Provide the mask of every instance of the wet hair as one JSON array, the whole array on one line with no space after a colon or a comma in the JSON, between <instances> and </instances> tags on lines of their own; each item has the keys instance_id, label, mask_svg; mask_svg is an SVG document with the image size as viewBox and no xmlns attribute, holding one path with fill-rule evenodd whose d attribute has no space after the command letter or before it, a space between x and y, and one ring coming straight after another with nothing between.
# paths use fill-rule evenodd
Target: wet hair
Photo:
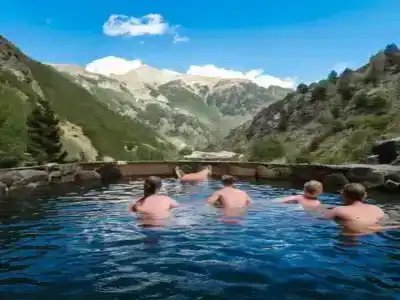
<instances>
[{"instance_id":1,"label":"wet hair","mask_svg":"<svg viewBox=\"0 0 400 300\"><path fill-rule=\"evenodd\" d=\"M366 191L364 186L362 184L356 183L350 183L345 185L341 193L343 197L346 202L352 203L356 201L363 201L366 195Z\"/></svg>"},{"instance_id":2,"label":"wet hair","mask_svg":"<svg viewBox=\"0 0 400 300\"><path fill-rule=\"evenodd\" d=\"M312 195L314 195L318 193L321 193L323 189L322 184L318 181L313 180L306 182L304 185L304 191Z\"/></svg>"},{"instance_id":3,"label":"wet hair","mask_svg":"<svg viewBox=\"0 0 400 300\"><path fill-rule=\"evenodd\" d=\"M221 180L224 186L230 186L234 184L236 180L233 176L229 175L223 175L221 178Z\"/></svg>"},{"instance_id":4,"label":"wet hair","mask_svg":"<svg viewBox=\"0 0 400 300\"><path fill-rule=\"evenodd\" d=\"M158 177L154 176L149 176L144 182L143 191L144 189L144 196L139 200L138 201L139 204L143 204L143 203L149 196L153 195L161 188L162 184L162 180Z\"/></svg>"}]
</instances>

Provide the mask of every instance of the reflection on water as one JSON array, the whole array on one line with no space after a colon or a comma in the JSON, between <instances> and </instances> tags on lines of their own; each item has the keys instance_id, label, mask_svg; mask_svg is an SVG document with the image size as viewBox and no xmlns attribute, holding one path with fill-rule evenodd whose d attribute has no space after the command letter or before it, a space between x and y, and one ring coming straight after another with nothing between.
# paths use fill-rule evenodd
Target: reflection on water
<instances>
[{"instance_id":1,"label":"reflection on water","mask_svg":"<svg viewBox=\"0 0 400 300\"><path fill-rule=\"evenodd\" d=\"M270 200L281 196L293 194L296 190L242 182L240 186L249 191L254 203L248 210L228 211L206 206L204 202L219 186L215 181L198 185L181 185L175 181L167 180L164 192L175 197L181 204L164 226L142 226L139 218L127 210L128 205L141 195L142 182L110 185L99 189L76 191L63 197L40 199L17 199L0 203L0 299L297 299L396 299L400 294L400 231L388 230L371 235L356 237L343 236L335 223L317 219L297 205L283 205ZM390 216L398 220L399 202L376 198L382 207L390 211ZM336 205L339 201L336 195L323 195L324 204Z\"/></svg>"}]
</instances>

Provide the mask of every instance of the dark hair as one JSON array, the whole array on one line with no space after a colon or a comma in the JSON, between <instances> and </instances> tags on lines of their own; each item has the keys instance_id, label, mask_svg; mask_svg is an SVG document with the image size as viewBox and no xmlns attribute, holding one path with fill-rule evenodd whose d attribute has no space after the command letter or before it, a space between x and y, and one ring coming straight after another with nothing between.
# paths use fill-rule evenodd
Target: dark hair
<instances>
[{"instance_id":1,"label":"dark hair","mask_svg":"<svg viewBox=\"0 0 400 300\"><path fill-rule=\"evenodd\" d=\"M162 184L162 182L160 178L155 176L149 176L144 182L144 186L143 188L144 192L144 196L139 200L138 201L139 204L143 204L143 203L149 196L154 195L157 191L157 190L161 188Z\"/></svg>"},{"instance_id":2,"label":"dark hair","mask_svg":"<svg viewBox=\"0 0 400 300\"><path fill-rule=\"evenodd\" d=\"M223 175L221 178L221 180L223 184L224 185L229 186L234 184L236 180L235 179L233 176L229 175Z\"/></svg>"},{"instance_id":3,"label":"dark hair","mask_svg":"<svg viewBox=\"0 0 400 300\"><path fill-rule=\"evenodd\" d=\"M363 201L365 197L366 193L365 187L361 184L357 183L350 183L345 185L342 191L342 194L346 201L347 200L351 200L347 202Z\"/></svg>"}]
</instances>

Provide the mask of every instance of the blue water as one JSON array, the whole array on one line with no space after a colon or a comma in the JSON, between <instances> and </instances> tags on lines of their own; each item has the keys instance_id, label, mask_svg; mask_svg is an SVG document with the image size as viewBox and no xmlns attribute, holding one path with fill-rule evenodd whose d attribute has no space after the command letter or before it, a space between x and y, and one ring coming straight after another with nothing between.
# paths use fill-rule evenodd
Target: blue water
<instances>
[{"instance_id":1,"label":"blue water","mask_svg":"<svg viewBox=\"0 0 400 300\"><path fill-rule=\"evenodd\" d=\"M296 205L284 205L275 203L270 199L294 193L292 190L243 182L238 185L250 193L255 203L247 213L231 222L221 218L219 210L204 206L204 199L220 186L217 182L184 186L167 179L165 190L181 202L170 223L163 229L144 228L133 214L127 211L128 204L132 202L132 196L141 194L141 183L120 184L51 199L19 199L0 203L0 299L211 299L341 299L400 299L400 232L394 230L357 238L343 237L335 223L313 218ZM338 203L337 196L325 195L322 200L330 205Z\"/></svg>"}]
</instances>

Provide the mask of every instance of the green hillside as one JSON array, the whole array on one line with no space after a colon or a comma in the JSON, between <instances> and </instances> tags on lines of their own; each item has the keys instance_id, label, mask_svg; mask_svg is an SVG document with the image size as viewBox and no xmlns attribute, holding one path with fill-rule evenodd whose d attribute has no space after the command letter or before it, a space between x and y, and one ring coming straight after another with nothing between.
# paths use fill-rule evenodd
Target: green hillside
<instances>
[{"instance_id":1,"label":"green hillside","mask_svg":"<svg viewBox=\"0 0 400 300\"><path fill-rule=\"evenodd\" d=\"M250 121L231 131L229 135L221 144L223 149L233 149L245 153L250 160L262 160L269 161L276 160L294 162L314 162L335 164L339 163L362 162L372 153L372 146L376 141L400 137L400 51L396 45L392 44L370 58L368 63L356 70L346 69L340 75L333 71L325 79L308 85L300 83L296 92L291 93L281 100L262 110Z\"/></svg>"},{"instance_id":2,"label":"green hillside","mask_svg":"<svg viewBox=\"0 0 400 300\"><path fill-rule=\"evenodd\" d=\"M0 159L9 160L14 157L21 161L26 157L27 140L26 119L39 99L50 102L55 113L61 121L67 121L81 127L85 135L90 139L100 156L109 156L115 159L127 160L144 159L161 159L175 150L166 142L154 130L140 122L128 117L120 115L110 109L105 103L104 99L99 100L82 87L74 83L64 75L53 68L30 59L20 52L16 47L0 36Z\"/></svg>"}]
</instances>

